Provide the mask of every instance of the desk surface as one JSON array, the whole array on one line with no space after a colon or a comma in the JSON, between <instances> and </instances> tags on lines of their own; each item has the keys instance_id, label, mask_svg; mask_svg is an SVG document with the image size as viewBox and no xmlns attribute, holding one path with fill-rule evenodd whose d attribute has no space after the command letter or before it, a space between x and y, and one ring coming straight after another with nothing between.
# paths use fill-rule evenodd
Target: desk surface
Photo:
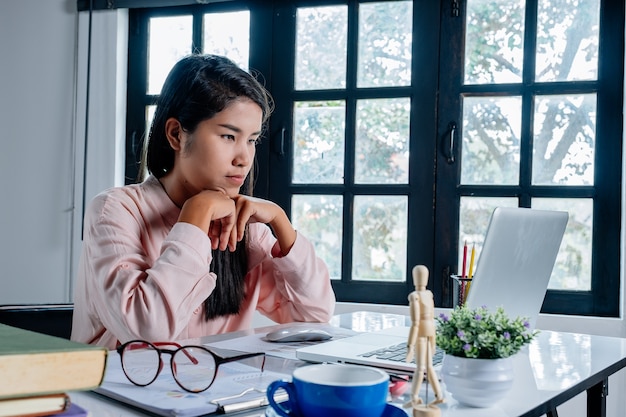
<instances>
[{"instance_id":1,"label":"desk surface","mask_svg":"<svg viewBox=\"0 0 626 417\"><path fill-rule=\"evenodd\" d=\"M440 405L442 416L449 417L519 417L542 416L581 393L598 387L611 375L626 366L626 339L591 335L546 331L542 331L536 340L515 357L515 374L513 387L508 396L493 407L486 409L478 409L468 408L460 405L446 393L446 403ZM379 330L384 328L411 324L407 317L391 314L364 312L353 312L334 317L331 324L361 332ZM115 416L119 417L142 416L146 414L117 402L90 392L76 392L70 394L73 401L91 411L91 415L101 417ZM201 342L209 342L243 336L247 332L238 332L229 334L205 337ZM273 326L256 329L250 332L263 333L280 326ZM263 412L246 413L246 416L263 415ZM399 398L397 402L402 403L406 398Z\"/></svg>"}]
</instances>

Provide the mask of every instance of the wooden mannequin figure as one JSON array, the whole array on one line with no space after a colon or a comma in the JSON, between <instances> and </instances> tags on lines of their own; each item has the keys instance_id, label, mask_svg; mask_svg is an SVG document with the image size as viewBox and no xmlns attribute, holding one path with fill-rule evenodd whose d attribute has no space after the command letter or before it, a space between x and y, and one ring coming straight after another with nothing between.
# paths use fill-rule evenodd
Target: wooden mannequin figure
<instances>
[{"instance_id":1,"label":"wooden mannequin figure","mask_svg":"<svg viewBox=\"0 0 626 417\"><path fill-rule=\"evenodd\" d=\"M432 364L432 360L436 345L436 327L434 317L434 301L432 292L426 289L430 271L423 265L418 265L413 268L412 273L415 289L408 297L412 323L407 344L408 350L406 359L409 363L415 355L416 368L412 383L412 399L404 406L413 408L413 417L437 417L441 415L441 410L434 405L445 402L437 375ZM425 372L435 395L435 400L426 405L418 395L424 378Z\"/></svg>"}]
</instances>

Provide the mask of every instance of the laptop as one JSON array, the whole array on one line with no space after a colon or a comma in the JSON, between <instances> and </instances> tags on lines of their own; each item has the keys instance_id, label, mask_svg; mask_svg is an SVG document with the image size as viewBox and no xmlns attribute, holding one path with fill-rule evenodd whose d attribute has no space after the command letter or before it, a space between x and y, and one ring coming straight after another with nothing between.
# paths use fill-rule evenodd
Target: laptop
<instances>
[{"instance_id":1,"label":"laptop","mask_svg":"<svg viewBox=\"0 0 626 417\"><path fill-rule=\"evenodd\" d=\"M465 303L469 308L476 308L485 305L491 310L501 305L510 317L527 317L531 328L535 327L565 230L568 220L568 212L552 211L523 208L508 208L498 207L492 214L482 249Z\"/></svg>"},{"instance_id":2,"label":"laptop","mask_svg":"<svg viewBox=\"0 0 626 417\"><path fill-rule=\"evenodd\" d=\"M516 208L497 207L492 214L466 302L469 307L487 306L491 311L501 305L509 315L527 317L531 327L535 326L545 295L568 219L568 212ZM414 372L415 363L405 363L409 327L396 327L312 345L296 350L296 358L312 362L336 362L367 365L400 372ZM438 349L434 354L433 364L438 366L444 354Z\"/></svg>"}]
</instances>

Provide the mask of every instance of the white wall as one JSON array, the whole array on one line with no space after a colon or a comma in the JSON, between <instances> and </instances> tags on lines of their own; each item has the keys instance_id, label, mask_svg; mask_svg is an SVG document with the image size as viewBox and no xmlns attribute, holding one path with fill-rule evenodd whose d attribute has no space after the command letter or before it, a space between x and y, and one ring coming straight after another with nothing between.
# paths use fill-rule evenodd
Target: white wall
<instances>
[{"instance_id":1,"label":"white wall","mask_svg":"<svg viewBox=\"0 0 626 417\"><path fill-rule=\"evenodd\" d=\"M2 133L0 156L0 189L2 193L0 216L3 225L0 237L0 303L41 302L61 302L70 298L70 263L69 252L73 211L74 128L75 106L76 13L68 10L67 2L59 0L42 2L37 0L3 0L0 4L0 55L2 59L0 82L0 124Z\"/></svg>"},{"instance_id":2,"label":"white wall","mask_svg":"<svg viewBox=\"0 0 626 417\"><path fill-rule=\"evenodd\" d=\"M85 132L87 46L89 17L87 13L76 13L76 0L1 0L0 5L0 53L3 58L0 82L0 118L2 129L2 149L0 153L0 183L3 196L0 211L3 227L0 237L0 304L14 303L65 302L72 300L72 277L79 254L82 221L83 171ZM87 190L86 201L105 188L123 183L122 171L125 121L126 39L126 12L93 13L92 45Z\"/></svg>"},{"instance_id":3,"label":"white wall","mask_svg":"<svg viewBox=\"0 0 626 417\"><path fill-rule=\"evenodd\" d=\"M72 301L72 275L79 255L82 211L87 45L89 16L87 12L76 13L76 0L1 0L0 5L0 53L3 60L0 75L0 119L2 130L0 157L0 180L2 197L0 208L3 230L0 236L0 304ZM90 98L89 143L87 155L86 201L105 188L123 183L123 154L125 119L126 44L127 14L123 11L100 11L93 14ZM573 317L541 316L537 326L546 329L626 337L626 326L623 319L604 319ZM620 417L626 414L626 398L620 398L626 384L626 372L622 371L610 379L608 403L609 416ZM558 409L561 415L584 417L585 396L581 395ZM391 312L388 306L341 304L338 311L350 311L369 308Z\"/></svg>"}]
</instances>

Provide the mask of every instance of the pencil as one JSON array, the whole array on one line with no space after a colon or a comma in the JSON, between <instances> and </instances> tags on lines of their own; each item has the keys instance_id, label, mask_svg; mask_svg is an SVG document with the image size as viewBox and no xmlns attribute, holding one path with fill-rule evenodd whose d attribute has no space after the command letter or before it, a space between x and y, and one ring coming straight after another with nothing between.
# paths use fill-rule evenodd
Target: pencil
<instances>
[{"instance_id":1,"label":"pencil","mask_svg":"<svg viewBox=\"0 0 626 417\"><path fill-rule=\"evenodd\" d=\"M467 283L464 296L464 301L466 300L470 289L471 284L471 279L474 279L473 278L473 272L475 256L475 244L472 244L472 248L471 251L469 269L468 278L470 279Z\"/></svg>"},{"instance_id":2,"label":"pencil","mask_svg":"<svg viewBox=\"0 0 626 417\"><path fill-rule=\"evenodd\" d=\"M473 272L475 256L475 246L473 243L472 246L470 258L469 272L468 276L471 280L473 277Z\"/></svg>"}]
</instances>

